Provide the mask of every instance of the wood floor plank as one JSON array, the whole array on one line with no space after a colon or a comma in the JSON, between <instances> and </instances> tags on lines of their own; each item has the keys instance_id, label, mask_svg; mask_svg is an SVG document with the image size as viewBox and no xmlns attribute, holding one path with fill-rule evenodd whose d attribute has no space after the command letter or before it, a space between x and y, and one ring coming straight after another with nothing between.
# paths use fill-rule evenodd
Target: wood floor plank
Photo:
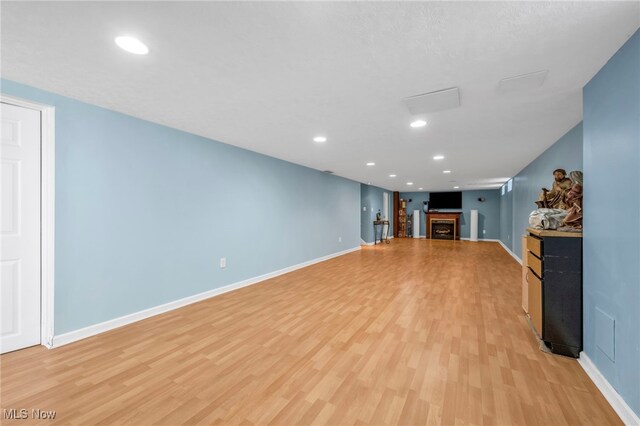
<instances>
[{"instance_id":1,"label":"wood floor plank","mask_svg":"<svg viewBox=\"0 0 640 426\"><path fill-rule=\"evenodd\" d=\"M396 239L390 244L370 247L263 282L53 350L35 347L0 356L0 409L23 408L57 411L56 419L46 423L79 424L238 424L305 425L309 424L496 425L617 425L622 423L575 360L541 352L520 307L520 267L497 243L483 243ZM31 418L19 424L39 423Z\"/></svg>"}]
</instances>

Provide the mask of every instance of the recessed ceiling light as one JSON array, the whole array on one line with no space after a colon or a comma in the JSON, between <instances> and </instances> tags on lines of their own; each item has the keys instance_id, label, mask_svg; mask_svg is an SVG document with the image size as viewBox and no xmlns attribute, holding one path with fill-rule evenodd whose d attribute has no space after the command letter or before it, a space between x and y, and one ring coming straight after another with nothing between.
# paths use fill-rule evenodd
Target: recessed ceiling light
<instances>
[{"instance_id":1,"label":"recessed ceiling light","mask_svg":"<svg viewBox=\"0 0 640 426\"><path fill-rule=\"evenodd\" d=\"M327 138L323 136L317 136L313 138L313 141L319 143L323 143L327 141Z\"/></svg>"},{"instance_id":2,"label":"recessed ceiling light","mask_svg":"<svg viewBox=\"0 0 640 426\"><path fill-rule=\"evenodd\" d=\"M390 174L389 177L394 178L398 175L395 174Z\"/></svg>"},{"instance_id":3,"label":"recessed ceiling light","mask_svg":"<svg viewBox=\"0 0 640 426\"><path fill-rule=\"evenodd\" d=\"M435 160L441 160L445 158L443 155L437 155L432 158Z\"/></svg>"},{"instance_id":4,"label":"recessed ceiling light","mask_svg":"<svg viewBox=\"0 0 640 426\"><path fill-rule=\"evenodd\" d=\"M443 172L444 174L448 174L452 172L449 170L444 170Z\"/></svg>"},{"instance_id":5,"label":"recessed ceiling light","mask_svg":"<svg viewBox=\"0 0 640 426\"><path fill-rule=\"evenodd\" d=\"M375 166L375 162L369 162L365 164L368 166Z\"/></svg>"},{"instance_id":6,"label":"recessed ceiling light","mask_svg":"<svg viewBox=\"0 0 640 426\"><path fill-rule=\"evenodd\" d=\"M416 128L423 127L427 125L427 122L423 120L417 120L412 122L411 121L410 125L412 128Z\"/></svg>"},{"instance_id":7,"label":"recessed ceiling light","mask_svg":"<svg viewBox=\"0 0 640 426\"><path fill-rule=\"evenodd\" d=\"M424 189L421 187L417 189L422 190Z\"/></svg>"},{"instance_id":8,"label":"recessed ceiling light","mask_svg":"<svg viewBox=\"0 0 640 426\"><path fill-rule=\"evenodd\" d=\"M407 182L406 184L410 186L411 185L413 185L413 182Z\"/></svg>"},{"instance_id":9,"label":"recessed ceiling light","mask_svg":"<svg viewBox=\"0 0 640 426\"><path fill-rule=\"evenodd\" d=\"M139 55L144 55L148 53L149 49L146 45L136 38L131 36L120 36L115 38L115 42L119 47L128 52Z\"/></svg>"},{"instance_id":10,"label":"recessed ceiling light","mask_svg":"<svg viewBox=\"0 0 640 426\"><path fill-rule=\"evenodd\" d=\"M459 189L461 187L457 186L452 187L455 189Z\"/></svg>"}]
</instances>

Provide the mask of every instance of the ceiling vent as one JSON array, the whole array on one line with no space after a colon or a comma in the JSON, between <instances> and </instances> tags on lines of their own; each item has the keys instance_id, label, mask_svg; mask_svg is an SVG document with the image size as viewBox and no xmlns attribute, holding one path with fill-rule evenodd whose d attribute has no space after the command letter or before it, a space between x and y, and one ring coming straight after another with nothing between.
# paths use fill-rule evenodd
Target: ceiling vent
<instances>
[{"instance_id":1,"label":"ceiling vent","mask_svg":"<svg viewBox=\"0 0 640 426\"><path fill-rule=\"evenodd\" d=\"M460 106L460 100L459 89L456 87L455 87L414 96L405 99L404 102L412 115L417 115L431 113L456 108Z\"/></svg>"},{"instance_id":2,"label":"ceiling vent","mask_svg":"<svg viewBox=\"0 0 640 426\"><path fill-rule=\"evenodd\" d=\"M523 90L528 90L538 88L542 86L548 73L548 69L522 75L501 79L498 85L498 90L503 93L506 93Z\"/></svg>"}]
</instances>

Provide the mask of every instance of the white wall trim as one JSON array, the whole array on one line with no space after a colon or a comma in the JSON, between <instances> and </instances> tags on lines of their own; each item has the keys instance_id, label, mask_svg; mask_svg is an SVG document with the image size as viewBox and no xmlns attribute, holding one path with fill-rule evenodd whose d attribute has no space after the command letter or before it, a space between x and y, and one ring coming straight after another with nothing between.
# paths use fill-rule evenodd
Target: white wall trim
<instances>
[{"instance_id":1,"label":"white wall trim","mask_svg":"<svg viewBox=\"0 0 640 426\"><path fill-rule=\"evenodd\" d=\"M41 344L47 347L52 347L54 324L54 298L55 234L55 107L48 105L42 104L3 94L0 94L0 101L9 104L38 111L41 113L41 240L41 313L40 340Z\"/></svg>"},{"instance_id":2,"label":"white wall trim","mask_svg":"<svg viewBox=\"0 0 640 426\"><path fill-rule=\"evenodd\" d=\"M56 348L71 343L145 319L160 314L173 310L235 290L248 286L321 262L356 251L360 250L360 246L358 246L282 269L225 286L187 297L117 318L59 335L54 336L51 347Z\"/></svg>"},{"instance_id":3,"label":"white wall trim","mask_svg":"<svg viewBox=\"0 0 640 426\"><path fill-rule=\"evenodd\" d=\"M520 264L522 265L522 259L519 257L514 253L500 240L496 240L503 248L508 253Z\"/></svg>"},{"instance_id":4,"label":"white wall trim","mask_svg":"<svg viewBox=\"0 0 640 426\"><path fill-rule=\"evenodd\" d=\"M603 395L624 423L626 426L636 426L640 425L640 419L613 387L606 379L584 351L582 351L578 360L577 361L586 373Z\"/></svg>"}]
</instances>

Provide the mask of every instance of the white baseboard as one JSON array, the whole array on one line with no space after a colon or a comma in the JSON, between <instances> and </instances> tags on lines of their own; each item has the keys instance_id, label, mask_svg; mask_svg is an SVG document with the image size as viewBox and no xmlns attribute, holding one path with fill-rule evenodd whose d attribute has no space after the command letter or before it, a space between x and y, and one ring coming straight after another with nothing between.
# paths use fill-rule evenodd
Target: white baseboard
<instances>
[{"instance_id":1,"label":"white baseboard","mask_svg":"<svg viewBox=\"0 0 640 426\"><path fill-rule=\"evenodd\" d=\"M507 251L516 261L522 265L522 259L519 257L514 253L500 240L494 240L497 241L503 248L503 249Z\"/></svg>"},{"instance_id":2,"label":"white baseboard","mask_svg":"<svg viewBox=\"0 0 640 426\"><path fill-rule=\"evenodd\" d=\"M494 239L478 238L477 242L499 242L499 240L498 239ZM464 237L460 237L460 240L467 241L471 241L470 238Z\"/></svg>"},{"instance_id":3,"label":"white baseboard","mask_svg":"<svg viewBox=\"0 0 640 426\"><path fill-rule=\"evenodd\" d=\"M255 284L296 270L343 255L360 250L360 246L352 248L308 261L282 269L235 283L167 303L100 323L59 335L54 335L50 348L56 348L71 343L117 328L163 313L173 310L235 290Z\"/></svg>"},{"instance_id":4,"label":"white baseboard","mask_svg":"<svg viewBox=\"0 0 640 426\"><path fill-rule=\"evenodd\" d=\"M640 426L640 419L606 379L591 360L584 352L580 352L580 356L577 361L606 399L621 419L626 426Z\"/></svg>"}]
</instances>

